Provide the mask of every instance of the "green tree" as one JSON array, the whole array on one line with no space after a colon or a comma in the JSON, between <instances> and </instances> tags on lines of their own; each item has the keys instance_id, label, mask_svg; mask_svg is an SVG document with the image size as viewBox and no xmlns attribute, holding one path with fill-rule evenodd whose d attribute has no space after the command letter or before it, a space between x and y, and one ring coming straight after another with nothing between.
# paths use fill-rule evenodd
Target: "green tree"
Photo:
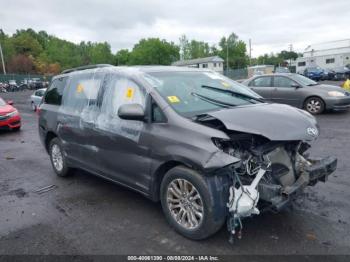
<instances>
[{"instance_id":1,"label":"green tree","mask_svg":"<svg viewBox=\"0 0 350 262\"><path fill-rule=\"evenodd\" d=\"M189 40L187 39L186 35L182 35L179 39L179 43L180 53L181 59L184 60L192 59L191 55L190 44Z\"/></svg>"},{"instance_id":2,"label":"green tree","mask_svg":"<svg viewBox=\"0 0 350 262\"><path fill-rule=\"evenodd\" d=\"M121 49L116 53L115 60L115 64L118 65L128 65L130 62L130 56L131 54L128 49Z\"/></svg>"},{"instance_id":3,"label":"green tree","mask_svg":"<svg viewBox=\"0 0 350 262\"><path fill-rule=\"evenodd\" d=\"M219 52L220 57L224 59L225 63L228 58L228 63L230 68L245 68L248 64L249 59L246 53L247 49L246 50L246 45L243 41L238 39L238 37L235 33L231 33L228 38L224 37L222 37L219 43L220 48L221 48Z\"/></svg>"},{"instance_id":4,"label":"green tree","mask_svg":"<svg viewBox=\"0 0 350 262\"><path fill-rule=\"evenodd\" d=\"M102 43L92 43L88 49L88 53L90 60L89 62L93 64L112 64L114 60L114 58L111 52L111 49L110 45L106 42Z\"/></svg>"},{"instance_id":5,"label":"green tree","mask_svg":"<svg viewBox=\"0 0 350 262\"><path fill-rule=\"evenodd\" d=\"M13 45L12 37L11 39L8 35L7 36L1 28L0 31L0 42L2 47L4 58L5 66L8 64L12 57L13 57L16 55L16 51ZM2 63L0 63L0 73L4 72L3 71L2 67Z\"/></svg>"},{"instance_id":6,"label":"green tree","mask_svg":"<svg viewBox=\"0 0 350 262\"><path fill-rule=\"evenodd\" d=\"M150 64L159 65L169 65L173 62L179 59L179 47L173 43L165 40L161 40L158 38L149 38L147 39L140 39L139 43L135 44L132 51L130 55L130 64L135 65L152 65Z\"/></svg>"},{"instance_id":7,"label":"green tree","mask_svg":"<svg viewBox=\"0 0 350 262\"><path fill-rule=\"evenodd\" d=\"M185 35L182 35L179 40L180 44L180 47L181 59L185 60L198 58L211 56L214 55L218 55L218 50L215 45L211 46L206 42L202 41L193 40L193 38L190 42Z\"/></svg>"},{"instance_id":8,"label":"green tree","mask_svg":"<svg viewBox=\"0 0 350 262\"><path fill-rule=\"evenodd\" d=\"M12 42L14 48L17 54L22 54L27 56L31 55L34 57L38 56L43 50L42 46L40 44L30 33L24 32L14 36Z\"/></svg>"},{"instance_id":9,"label":"green tree","mask_svg":"<svg viewBox=\"0 0 350 262\"><path fill-rule=\"evenodd\" d=\"M297 53L293 51L288 51L284 50L282 51L277 55L281 58L285 60L289 60L290 59L294 60L298 58L298 54Z\"/></svg>"}]
</instances>

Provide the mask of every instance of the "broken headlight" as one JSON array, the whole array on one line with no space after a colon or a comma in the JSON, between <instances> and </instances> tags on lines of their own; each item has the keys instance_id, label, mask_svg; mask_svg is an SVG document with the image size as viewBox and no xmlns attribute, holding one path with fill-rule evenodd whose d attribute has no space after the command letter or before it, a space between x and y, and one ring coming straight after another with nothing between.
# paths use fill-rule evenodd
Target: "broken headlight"
<instances>
[{"instance_id":1,"label":"broken headlight","mask_svg":"<svg viewBox=\"0 0 350 262\"><path fill-rule=\"evenodd\" d=\"M231 140L227 139L213 137L212 140L215 146L220 150L230 155L233 155L234 149L231 143Z\"/></svg>"}]
</instances>

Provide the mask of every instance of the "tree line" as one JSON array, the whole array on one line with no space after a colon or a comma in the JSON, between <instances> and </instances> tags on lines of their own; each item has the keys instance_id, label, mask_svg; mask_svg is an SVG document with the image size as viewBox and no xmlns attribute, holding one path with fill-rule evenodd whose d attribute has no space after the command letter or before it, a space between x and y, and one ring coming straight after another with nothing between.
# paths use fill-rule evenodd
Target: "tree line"
<instances>
[{"instance_id":1,"label":"tree line","mask_svg":"<svg viewBox=\"0 0 350 262\"><path fill-rule=\"evenodd\" d=\"M10 73L34 73L50 75L57 74L65 69L84 65L93 64L134 65L168 65L180 59L193 59L197 58L217 55L226 60L228 56L228 64L230 68L245 68L251 63L279 64L283 60L288 59L297 54L286 51L283 51L277 55L264 55L250 61L247 52L246 44L233 33L226 37L222 37L218 43L210 45L206 42L193 39L188 39L185 35L181 36L177 44L164 40L166 39L152 38L142 39L134 45L132 49L122 49L114 54L111 49L111 46L106 42L87 42L83 41L77 44L59 38L44 31L37 32L32 29L25 29L17 30L13 35L8 35L0 28L0 43L2 46L6 69ZM0 62L0 72L4 71Z\"/></svg>"}]
</instances>

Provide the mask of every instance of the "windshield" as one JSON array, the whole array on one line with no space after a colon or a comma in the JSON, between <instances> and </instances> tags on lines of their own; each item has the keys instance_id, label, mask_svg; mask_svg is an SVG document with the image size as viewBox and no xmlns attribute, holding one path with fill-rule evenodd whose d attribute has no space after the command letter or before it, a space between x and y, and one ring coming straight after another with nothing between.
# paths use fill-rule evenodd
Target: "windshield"
<instances>
[{"instance_id":1,"label":"windshield","mask_svg":"<svg viewBox=\"0 0 350 262\"><path fill-rule=\"evenodd\" d=\"M225 77L219 73L195 71L179 72L171 72L153 72L145 74L145 79L153 86L154 86L161 95L172 107L176 111L180 114L186 117L191 117L211 111L218 110L222 108L259 103L260 96L246 87Z\"/></svg>"},{"instance_id":2,"label":"windshield","mask_svg":"<svg viewBox=\"0 0 350 262\"><path fill-rule=\"evenodd\" d=\"M5 106L6 105L5 101L1 98L0 99L0 106Z\"/></svg>"},{"instance_id":3,"label":"windshield","mask_svg":"<svg viewBox=\"0 0 350 262\"><path fill-rule=\"evenodd\" d=\"M314 81L308 78L298 74L294 74L290 77L296 81L300 84L305 85L303 86L308 86L317 85L317 82Z\"/></svg>"},{"instance_id":4,"label":"windshield","mask_svg":"<svg viewBox=\"0 0 350 262\"><path fill-rule=\"evenodd\" d=\"M275 72L278 73L290 73L290 72L288 68L276 68Z\"/></svg>"}]
</instances>

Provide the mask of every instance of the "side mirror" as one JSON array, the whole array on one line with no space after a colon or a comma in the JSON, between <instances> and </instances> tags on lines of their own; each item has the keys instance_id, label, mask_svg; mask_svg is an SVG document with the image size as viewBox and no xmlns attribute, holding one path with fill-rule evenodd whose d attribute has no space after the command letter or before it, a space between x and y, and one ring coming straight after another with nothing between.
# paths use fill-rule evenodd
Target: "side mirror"
<instances>
[{"instance_id":1,"label":"side mirror","mask_svg":"<svg viewBox=\"0 0 350 262\"><path fill-rule=\"evenodd\" d=\"M302 87L298 84L292 84L291 87L295 87L293 88L297 89Z\"/></svg>"},{"instance_id":2,"label":"side mirror","mask_svg":"<svg viewBox=\"0 0 350 262\"><path fill-rule=\"evenodd\" d=\"M121 105L118 110L118 115L121 119L128 120L138 120L143 121L145 118L145 112L143 108L140 104L123 104L125 105Z\"/></svg>"},{"instance_id":3,"label":"side mirror","mask_svg":"<svg viewBox=\"0 0 350 262\"><path fill-rule=\"evenodd\" d=\"M8 99L7 104L12 105L15 103L11 100L9 100Z\"/></svg>"}]
</instances>

